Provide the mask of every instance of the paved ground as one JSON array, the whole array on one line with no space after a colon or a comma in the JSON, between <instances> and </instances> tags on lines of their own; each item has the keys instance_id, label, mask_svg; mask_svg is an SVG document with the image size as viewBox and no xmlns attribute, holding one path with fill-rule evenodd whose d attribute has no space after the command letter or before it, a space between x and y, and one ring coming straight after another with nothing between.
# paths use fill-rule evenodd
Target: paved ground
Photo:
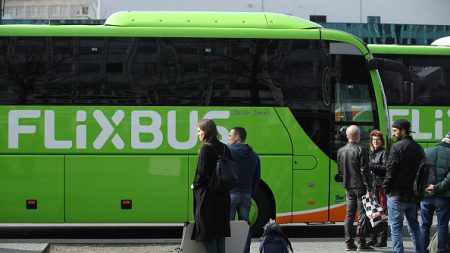
<instances>
[{"instance_id":1,"label":"paved ground","mask_svg":"<svg viewBox=\"0 0 450 253\"><path fill-rule=\"evenodd\" d=\"M177 252L176 248L180 245L179 244L170 243L166 244L118 244L114 245L108 244L89 244L91 245L82 244L60 245L56 244L50 246L49 251L51 253L124 253L128 252L139 253L154 253ZM301 239L292 239L291 241L293 245L294 252L311 253L325 252L329 253L336 252L336 253L345 252L344 247L343 238L303 238ZM404 245L405 247L405 252L413 252L411 241L405 239ZM253 240L251 246L251 253L259 253L258 249L259 243L255 240ZM392 252L389 243L387 248L379 248L370 252Z\"/></svg>"},{"instance_id":2,"label":"paved ground","mask_svg":"<svg viewBox=\"0 0 450 253\"><path fill-rule=\"evenodd\" d=\"M94 227L89 230L90 226L84 227L55 228L51 229L47 226L26 228L22 226L15 226L4 225L0 230L0 253L92 253L153 253L176 252L181 242L181 233L182 227L141 226L135 227ZM290 238L295 252L315 253L320 252L345 252L344 247L343 228L342 224L328 225L286 225L282 228ZM404 240L405 252L413 252L412 245L405 225L403 235ZM259 239L253 238L251 246L251 253L258 253ZM371 252L392 252L388 241L388 248L379 248ZM433 225L431 233L437 231Z\"/></svg>"}]
</instances>

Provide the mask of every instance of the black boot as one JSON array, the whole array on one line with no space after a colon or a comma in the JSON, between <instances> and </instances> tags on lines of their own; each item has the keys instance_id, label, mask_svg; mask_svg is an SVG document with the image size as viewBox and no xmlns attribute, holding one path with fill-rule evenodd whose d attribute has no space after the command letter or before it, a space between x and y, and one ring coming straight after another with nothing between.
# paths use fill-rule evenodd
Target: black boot
<instances>
[{"instance_id":1,"label":"black boot","mask_svg":"<svg viewBox=\"0 0 450 253\"><path fill-rule=\"evenodd\" d=\"M388 228L388 226L387 222L383 222L379 225L381 226L380 231L380 242L377 243L372 246L376 247L387 247Z\"/></svg>"},{"instance_id":2,"label":"black boot","mask_svg":"<svg viewBox=\"0 0 450 253\"><path fill-rule=\"evenodd\" d=\"M373 245L373 247L387 247L387 243L388 242L384 241L385 242L381 241Z\"/></svg>"},{"instance_id":3,"label":"black boot","mask_svg":"<svg viewBox=\"0 0 450 253\"><path fill-rule=\"evenodd\" d=\"M374 233L372 235L371 233L371 238L366 244L366 245L371 246L377 244L377 235L378 234Z\"/></svg>"}]
</instances>

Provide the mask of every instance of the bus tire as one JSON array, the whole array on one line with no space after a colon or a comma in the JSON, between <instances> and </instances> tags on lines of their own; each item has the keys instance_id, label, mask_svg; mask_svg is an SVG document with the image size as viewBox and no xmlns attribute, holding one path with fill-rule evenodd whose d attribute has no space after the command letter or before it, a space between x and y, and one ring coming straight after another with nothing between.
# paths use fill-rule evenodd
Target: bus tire
<instances>
[{"instance_id":1,"label":"bus tire","mask_svg":"<svg viewBox=\"0 0 450 253\"><path fill-rule=\"evenodd\" d=\"M250 228L251 233L252 237L260 237L263 232L263 228L266 223L269 222L270 218L274 218L272 214L274 213L274 208L267 192L260 185L257 190L253 193L252 197L255 204L257 208L257 212L256 219L252 224Z\"/></svg>"}]
</instances>

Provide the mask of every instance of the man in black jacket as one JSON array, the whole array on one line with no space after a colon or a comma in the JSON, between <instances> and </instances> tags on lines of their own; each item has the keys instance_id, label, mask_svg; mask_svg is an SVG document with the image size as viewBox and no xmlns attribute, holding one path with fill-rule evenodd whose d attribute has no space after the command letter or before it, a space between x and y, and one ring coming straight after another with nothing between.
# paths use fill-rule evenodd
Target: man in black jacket
<instances>
[{"instance_id":1,"label":"man in black jacket","mask_svg":"<svg viewBox=\"0 0 450 253\"><path fill-rule=\"evenodd\" d=\"M358 210L358 223L360 228L366 216L362 202L362 196L364 195L371 196L370 189L370 170L368 164L368 154L367 150L358 144L360 140L360 131L358 127L353 124L346 129L346 133L349 143L338 150L337 157L337 164L339 169L339 173L343 176L343 183L346 190L346 199L347 203L345 225L344 223L346 242L346 250L349 251L356 250L360 251L373 249L370 246L366 245L366 236L364 227L360 229L358 245L357 247L354 243L354 239L355 233L353 224L355 219L356 210Z\"/></svg>"},{"instance_id":2,"label":"man in black jacket","mask_svg":"<svg viewBox=\"0 0 450 253\"><path fill-rule=\"evenodd\" d=\"M393 252L403 252L402 231L404 215L408 221L409 232L416 252L423 252L423 242L417 218L417 199L414 194L413 189L414 179L420 163L424 155L422 147L414 141L410 135L410 122L401 118L393 123L393 134L398 141L391 147L387 162L387 170L385 179L383 183L383 187L388 197L387 203L388 207L389 218L391 226L391 235Z\"/></svg>"}]
</instances>

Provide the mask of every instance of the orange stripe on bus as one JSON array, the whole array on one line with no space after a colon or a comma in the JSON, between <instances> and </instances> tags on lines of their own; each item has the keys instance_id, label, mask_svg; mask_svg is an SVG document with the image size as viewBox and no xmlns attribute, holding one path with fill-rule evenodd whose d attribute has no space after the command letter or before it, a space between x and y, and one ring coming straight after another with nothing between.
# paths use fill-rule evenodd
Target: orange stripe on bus
<instances>
[{"instance_id":1,"label":"orange stripe on bus","mask_svg":"<svg viewBox=\"0 0 450 253\"><path fill-rule=\"evenodd\" d=\"M347 206L343 205L330 209L330 217L328 217L328 210L323 210L309 213L289 215L285 216L278 216L275 221L280 224L292 223L311 222L325 222L332 221L330 222L344 221L346 212L346 207Z\"/></svg>"}]
</instances>

